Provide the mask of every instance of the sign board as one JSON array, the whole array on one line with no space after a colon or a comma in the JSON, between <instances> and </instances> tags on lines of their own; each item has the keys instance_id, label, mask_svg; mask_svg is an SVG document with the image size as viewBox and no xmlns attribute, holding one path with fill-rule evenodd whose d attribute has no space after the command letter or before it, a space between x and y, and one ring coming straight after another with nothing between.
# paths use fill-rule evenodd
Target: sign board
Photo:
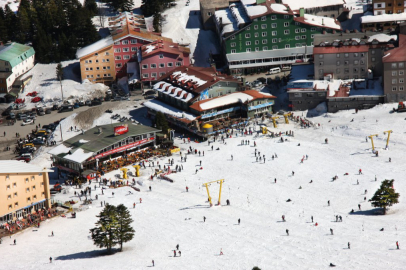
<instances>
[{"instance_id":1,"label":"sign board","mask_svg":"<svg viewBox=\"0 0 406 270\"><path fill-rule=\"evenodd\" d=\"M270 106L274 105L274 101L270 101L270 102L265 103L253 106L249 106L248 108L248 112L249 111L262 108L269 106Z\"/></svg>"},{"instance_id":2,"label":"sign board","mask_svg":"<svg viewBox=\"0 0 406 270\"><path fill-rule=\"evenodd\" d=\"M129 131L128 126L128 124L123 125L114 127L114 135L117 136L127 133Z\"/></svg>"},{"instance_id":3,"label":"sign board","mask_svg":"<svg viewBox=\"0 0 406 270\"><path fill-rule=\"evenodd\" d=\"M127 149L132 148L139 145L151 142L152 141L156 138L153 137L148 138L144 139L143 139L139 141L132 143L110 150L97 155L92 158L93 159L95 159L107 156L111 154L112 154L123 151Z\"/></svg>"},{"instance_id":4,"label":"sign board","mask_svg":"<svg viewBox=\"0 0 406 270\"><path fill-rule=\"evenodd\" d=\"M218 115L219 115L232 112L241 109L240 107L231 107L233 108L226 109L219 111L211 113L203 114L201 117L201 119L204 119Z\"/></svg>"},{"instance_id":5,"label":"sign board","mask_svg":"<svg viewBox=\"0 0 406 270\"><path fill-rule=\"evenodd\" d=\"M288 82L287 87L288 90L295 89L295 90L302 89L309 89L309 90L313 89L313 82Z\"/></svg>"}]
</instances>

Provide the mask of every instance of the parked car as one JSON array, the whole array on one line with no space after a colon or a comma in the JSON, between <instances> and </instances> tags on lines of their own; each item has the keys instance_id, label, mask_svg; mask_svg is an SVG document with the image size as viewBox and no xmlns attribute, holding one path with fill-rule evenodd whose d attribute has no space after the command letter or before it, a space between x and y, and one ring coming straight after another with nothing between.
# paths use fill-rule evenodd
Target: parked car
<instances>
[{"instance_id":1,"label":"parked car","mask_svg":"<svg viewBox=\"0 0 406 270\"><path fill-rule=\"evenodd\" d=\"M21 154L23 154L30 153L30 154L35 152L35 149L31 147L25 147L27 148L23 148L19 151L21 156Z\"/></svg>"},{"instance_id":2,"label":"parked car","mask_svg":"<svg viewBox=\"0 0 406 270\"><path fill-rule=\"evenodd\" d=\"M15 112L10 112L9 116L8 116L10 120L12 120L16 119L16 117L14 113Z\"/></svg>"},{"instance_id":3,"label":"parked car","mask_svg":"<svg viewBox=\"0 0 406 270\"><path fill-rule=\"evenodd\" d=\"M86 106L91 106L91 102L92 104L91 100L86 100L85 103Z\"/></svg>"},{"instance_id":4,"label":"parked car","mask_svg":"<svg viewBox=\"0 0 406 270\"><path fill-rule=\"evenodd\" d=\"M25 118L21 124L23 126L27 125L34 124L34 120L32 119L26 118L26 120Z\"/></svg>"},{"instance_id":5,"label":"parked car","mask_svg":"<svg viewBox=\"0 0 406 270\"><path fill-rule=\"evenodd\" d=\"M111 95L107 95L104 99L106 101L111 101L112 100L112 96Z\"/></svg>"},{"instance_id":6,"label":"parked car","mask_svg":"<svg viewBox=\"0 0 406 270\"><path fill-rule=\"evenodd\" d=\"M21 161L25 161L27 163L31 161L31 157L25 156L20 156L15 160Z\"/></svg>"},{"instance_id":7,"label":"parked car","mask_svg":"<svg viewBox=\"0 0 406 270\"><path fill-rule=\"evenodd\" d=\"M96 98L92 100L91 105L91 106L95 106L103 104L102 103L102 101Z\"/></svg>"},{"instance_id":8,"label":"parked car","mask_svg":"<svg viewBox=\"0 0 406 270\"><path fill-rule=\"evenodd\" d=\"M76 109L80 107L79 103L75 103L73 106L74 109Z\"/></svg>"},{"instance_id":9,"label":"parked car","mask_svg":"<svg viewBox=\"0 0 406 270\"><path fill-rule=\"evenodd\" d=\"M80 104L78 105L82 107L83 106L85 106L85 102L83 101L77 102Z\"/></svg>"},{"instance_id":10,"label":"parked car","mask_svg":"<svg viewBox=\"0 0 406 270\"><path fill-rule=\"evenodd\" d=\"M44 115L45 115L45 111L44 108L40 107L36 109L37 114L41 116Z\"/></svg>"},{"instance_id":11,"label":"parked car","mask_svg":"<svg viewBox=\"0 0 406 270\"><path fill-rule=\"evenodd\" d=\"M34 145L44 145L45 143L46 142L42 139L41 138L43 137L36 137L38 138L34 138L32 142Z\"/></svg>"},{"instance_id":12,"label":"parked car","mask_svg":"<svg viewBox=\"0 0 406 270\"><path fill-rule=\"evenodd\" d=\"M262 86L262 82L258 80L254 80L256 81L253 81L252 85L253 87L257 87Z\"/></svg>"},{"instance_id":13,"label":"parked car","mask_svg":"<svg viewBox=\"0 0 406 270\"><path fill-rule=\"evenodd\" d=\"M73 108L75 108L71 105L64 105L62 106L61 106L58 112L60 113L69 111L73 111Z\"/></svg>"},{"instance_id":14,"label":"parked car","mask_svg":"<svg viewBox=\"0 0 406 270\"><path fill-rule=\"evenodd\" d=\"M59 110L60 109L59 105L55 104L52 106L52 110Z\"/></svg>"},{"instance_id":15,"label":"parked car","mask_svg":"<svg viewBox=\"0 0 406 270\"><path fill-rule=\"evenodd\" d=\"M45 108L45 114L51 114L52 112L51 108L47 108L46 110Z\"/></svg>"},{"instance_id":16,"label":"parked car","mask_svg":"<svg viewBox=\"0 0 406 270\"><path fill-rule=\"evenodd\" d=\"M20 120L25 120L27 117L27 115L22 113L18 113L17 115L17 119Z\"/></svg>"}]
</instances>

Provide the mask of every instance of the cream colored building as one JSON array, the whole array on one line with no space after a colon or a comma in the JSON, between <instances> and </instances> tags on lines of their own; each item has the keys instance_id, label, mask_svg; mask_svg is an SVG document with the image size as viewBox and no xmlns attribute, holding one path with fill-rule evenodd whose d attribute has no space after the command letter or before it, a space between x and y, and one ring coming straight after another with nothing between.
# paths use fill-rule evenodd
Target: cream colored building
<instances>
[{"instance_id":1,"label":"cream colored building","mask_svg":"<svg viewBox=\"0 0 406 270\"><path fill-rule=\"evenodd\" d=\"M50 190L48 172L53 172L44 168L19 161L11 160L0 161L0 223L21 218L26 214L42 208L51 208L50 194Z\"/></svg>"}]
</instances>

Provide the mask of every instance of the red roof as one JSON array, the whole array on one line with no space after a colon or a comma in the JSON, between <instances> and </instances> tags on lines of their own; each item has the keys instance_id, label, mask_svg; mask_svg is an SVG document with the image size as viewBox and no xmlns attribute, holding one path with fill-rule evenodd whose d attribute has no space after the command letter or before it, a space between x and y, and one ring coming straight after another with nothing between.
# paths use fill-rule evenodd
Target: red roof
<instances>
[{"instance_id":1,"label":"red roof","mask_svg":"<svg viewBox=\"0 0 406 270\"><path fill-rule=\"evenodd\" d=\"M355 46L348 46L336 47L332 46L322 47L314 47L313 50L313 54L328 54L347 53L366 52L368 52L369 46L367 45L359 45Z\"/></svg>"},{"instance_id":2,"label":"red roof","mask_svg":"<svg viewBox=\"0 0 406 270\"><path fill-rule=\"evenodd\" d=\"M399 34L399 47L393 49L386 52L386 53L382 60L384 63L393 62L401 62L406 61L406 35Z\"/></svg>"},{"instance_id":3,"label":"red roof","mask_svg":"<svg viewBox=\"0 0 406 270\"><path fill-rule=\"evenodd\" d=\"M173 54L182 56L184 54L190 54L190 49L186 47L180 45L176 43L169 42L165 40L158 40L141 47L142 53L142 57L145 58L151 55L162 52L165 52ZM148 48L152 48L151 46L153 46L153 50L148 50Z\"/></svg>"}]
</instances>

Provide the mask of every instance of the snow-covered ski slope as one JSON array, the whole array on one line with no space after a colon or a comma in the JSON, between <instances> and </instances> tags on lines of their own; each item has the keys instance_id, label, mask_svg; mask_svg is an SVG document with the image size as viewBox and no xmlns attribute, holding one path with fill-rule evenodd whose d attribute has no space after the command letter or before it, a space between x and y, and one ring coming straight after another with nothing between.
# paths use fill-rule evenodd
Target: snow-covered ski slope
<instances>
[{"instance_id":1,"label":"snow-covered ski slope","mask_svg":"<svg viewBox=\"0 0 406 270\"><path fill-rule=\"evenodd\" d=\"M257 151L266 158L266 162L255 162L253 136L247 136L242 139L250 140L251 146L240 145L242 137L227 139L225 145L216 141L213 152L206 142L185 144L179 139L175 142L182 147L182 154L189 146L205 152L205 156L188 155L187 163L181 163L179 153L173 156L176 165L183 164L184 171L170 176L175 182L155 180L151 182L147 180L152 170L148 167L141 170L144 183L139 194L128 195L129 188L101 191L92 191L92 198L97 194L101 200L115 205L122 203L129 207L134 219L135 238L124 246L124 251L111 256L103 256L101 250L94 246L90 238L89 229L93 227L101 208L100 201L96 201L89 210L78 212L76 219L59 217L41 225L40 229L27 230L11 238L4 239L0 249L2 269L147 269L155 259L155 269L252 269L253 265L264 269L326 269L331 262L339 269L405 269L404 262L406 246L405 201L406 192L404 158L406 148L405 127L405 114L389 113L394 104L387 104L355 114L353 110L312 118L313 122L322 124L320 128L301 129L293 124L285 125L281 119L277 131L293 130L296 136L283 143L261 135L256 139ZM373 209L368 201L384 178L395 179L394 188L401 194L400 203L391 208L386 216L372 215ZM222 206L208 207L207 194L201 183L225 178L222 194ZM371 152L371 144L365 141L365 137L372 134L380 134L374 141L380 156L376 158ZM385 151L386 137L382 132L393 129L389 150ZM215 202L218 197L218 186L215 182L210 187L211 196ZM58 200L77 199L71 190L69 194L56 195ZM183 257L171 257L178 243ZM335 215L341 215L344 222L335 222ZM203 169L195 173L201 159ZM301 164L301 159L306 154L310 157ZM105 176L114 179L116 171ZM160 165L166 164L168 159L160 159ZM311 215L319 225L311 224ZM230 200L232 206L225 206L226 199ZM333 182L331 178L337 174L339 179ZM274 160L270 157L275 153L279 156ZM400 250L396 250L396 240L400 245ZM281 215L286 216L286 222L282 222ZM221 247L225 255L219 257ZM358 175L359 168L363 170L363 175ZM355 210L355 214L350 215L351 208ZM330 235L330 228L334 230L334 235ZM15 237L18 245L12 245ZM49 263L50 255L55 261ZM147 191L150 184L153 192ZM352 249L346 248L349 241ZM56 236L50 238L52 230ZM323 143L326 137L330 143ZM133 210L133 202L138 203ZM236 224L240 217L241 225ZM286 228L290 235L286 236Z\"/></svg>"}]
</instances>

